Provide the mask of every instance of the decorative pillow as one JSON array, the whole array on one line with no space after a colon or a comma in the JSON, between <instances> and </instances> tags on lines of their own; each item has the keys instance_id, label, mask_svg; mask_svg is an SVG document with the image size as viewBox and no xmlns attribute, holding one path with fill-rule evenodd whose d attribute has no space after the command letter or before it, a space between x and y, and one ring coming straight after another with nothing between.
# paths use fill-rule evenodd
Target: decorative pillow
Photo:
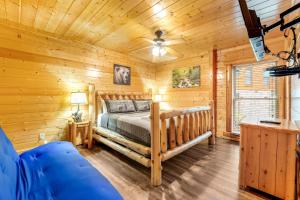
<instances>
[{"instance_id":1,"label":"decorative pillow","mask_svg":"<svg viewBox=\"0 0 300 200\"><path fill-rule=\"evenodd\" d=\"M136 112L135 107L132 100L105 100L106 105L108 113L119 113L132 112Z\"/></svg>"},{"instance_id":2,"label":"decorative pillow","mask_svg":"<svg viewBox=\"0 0 300 200\"><path fill-rule=\"evenodd\" d=\"M136 110L139 111L149 111L150 109L150 105L152 101L153 100L133 100L135 107Z\"/></svg>"},{"instance_id":3,"label":"decorative pillow","mask_svg":"<svg viewBox=\"0 0 300 200\"><path fill-rule=\"evenodd\" d=\"M102 98L101 101L102 111L101 109L102 113L107 113L108 112L106 104L104 100Z\"/></svg>"}]
</instances>

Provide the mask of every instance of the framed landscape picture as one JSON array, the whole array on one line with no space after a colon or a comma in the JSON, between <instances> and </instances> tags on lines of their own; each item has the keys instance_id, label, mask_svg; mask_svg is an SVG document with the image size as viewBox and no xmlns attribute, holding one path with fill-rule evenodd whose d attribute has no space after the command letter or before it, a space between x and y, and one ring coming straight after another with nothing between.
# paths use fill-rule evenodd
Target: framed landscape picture
<instances>
[{"instance_id":1,"label":"framed landscape picture","mask_svg":"<svg viewBox=\"0 0 300 200\"><path fill-rule=\"evenodd\" d=\"M131 81L131 71L130 67L125 66L117 64L114 64L114 73L113 78L114 84L121 85L130 85Z\"/></svg>"},{"instance_id":2,"label":"framed landscape picture","mask_svg":"<svg viewBox=\"0 0 300 200\"><path fill-rule=\"evenodd\" d=\"M172 72L172 87L175 88L189 88L196 87L200 86L200 66L195 66L191 67L187 67L175 69Z\"/></svg>"}]
</instances>

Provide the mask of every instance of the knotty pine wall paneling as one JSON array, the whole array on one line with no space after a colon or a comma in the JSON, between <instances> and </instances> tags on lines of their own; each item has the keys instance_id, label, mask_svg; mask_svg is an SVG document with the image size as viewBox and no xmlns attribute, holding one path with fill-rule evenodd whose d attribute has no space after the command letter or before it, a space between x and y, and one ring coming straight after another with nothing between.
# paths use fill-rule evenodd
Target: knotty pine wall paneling
<instances>
[{"instance_id":1,"label":"knotty pine wall paneling","mask_svg":"<svg viewBox=\"0 0 300 200\"><path fill-rule=\"evenodd\" d=\"M25 29L1 25L0 32L0 123L17 149L26 149L39 144L39 133L46 133L47 141L66 139L66 124L71 114L76 108L71 106L69 102L70 92L79 90L86 91L89 83L94 84L96 89L124 91L147 91L151 88L154 94L161 94L164 101L162 105L166 107L186 107L206 105L210 102L212 94L212 70L210 52L204 52L195 57L177 60L172 62L161 64L154 64L141 60L110 50L74 41L57 39L45 34ZM253 53L248 45L218 51L217 90L217 124L218 136L222 136L226 128L226 67L236 64L254 62ZM194 66L199 64L201 68L201 87L182 89L172 89L172 70L176 68ZM113 63L130 66L132 71L131 86L113 85ZM282 50L282 40L274 39L269 46L273 51ZM88 107L82 106L86 117Z\"/></svg>"},{"instance_id":2,"label":"knotty pine wall paneling","mask_svg":"<svg viewBox=\"0 0 300 200\"><path fill-rule=\"evenodd\" d=\"M88 91L88 84L94 84L97 89L112 91L147 91L155 86L155 68L153 64L140 60L132 58L120 53L82 43L57 39L41 34L4 26L0 26L0 124L8 135L17 149L21 150L33 147L39 145L39 133L46 133L46 138L48 141L59 140L63 140L67 138L67 122L72 112L77 108L70 105L69 100L71 91ZM113 85L113 64L115 63L130 66L132 75L130 86ZM87 116L88 106L81 106L85 116Z\"/></svg>"}]
</instances>

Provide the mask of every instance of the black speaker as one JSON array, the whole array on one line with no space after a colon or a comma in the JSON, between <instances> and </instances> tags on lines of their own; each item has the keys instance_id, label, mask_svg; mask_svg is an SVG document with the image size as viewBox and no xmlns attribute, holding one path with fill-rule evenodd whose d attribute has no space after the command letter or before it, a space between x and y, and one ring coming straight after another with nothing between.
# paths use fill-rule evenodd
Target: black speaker
<instances>
[{"instance_id":1,"label":"black speaker","mask_svg":"<svg viewBox=\"0 0 300 200\"><path fill-rule=\"evenodd\" d=\"M282 65L282 66L271 67L266 69L267 72L269 72L269 75L272 76L279 77L284 76L288 76L298 74L300 74L300 66L298 65L296 65L292 67L287 67L286 65Z\"/></svg>"}]
</instances>

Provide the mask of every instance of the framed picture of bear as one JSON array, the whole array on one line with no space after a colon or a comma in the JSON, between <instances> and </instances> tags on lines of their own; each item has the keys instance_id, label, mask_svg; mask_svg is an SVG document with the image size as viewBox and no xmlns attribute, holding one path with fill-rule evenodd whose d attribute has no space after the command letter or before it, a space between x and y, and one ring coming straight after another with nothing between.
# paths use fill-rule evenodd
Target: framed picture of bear
<instances>
[{"instance_id":1,"label":"framed picture of bear","mask_svg":"<svg viewBox=\"0 0 300 200\"><path fill-rule=\"evenodd\" d=\"M130 67L125 66L118 64L114 64L114 74L113 78L114 84L121 85L130 85L131 83L131 71Z\"/></svg>"}]
</instances>

